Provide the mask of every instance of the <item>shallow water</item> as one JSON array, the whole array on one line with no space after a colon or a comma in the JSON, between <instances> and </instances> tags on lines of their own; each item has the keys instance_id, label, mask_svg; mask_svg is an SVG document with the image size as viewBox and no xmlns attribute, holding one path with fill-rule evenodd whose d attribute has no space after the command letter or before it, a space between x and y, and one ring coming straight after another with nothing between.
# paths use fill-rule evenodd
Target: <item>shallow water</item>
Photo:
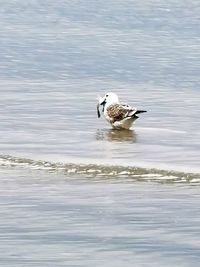
<instances>
[{"instance_id":1,"label":"shallow water","mask_svg":"<svg viewBox=\"0 0 200 267\"><path fill-rule=\"evenodd\" d=\"M200 70L199 21L200 8L199 1L139 1L135 0L113 1L23 1L1 1L0 18L0 75L1 89L0 112L0 203L1 207L0 226L0 264L4 266L93 266L142 266L197 266L200 259L199 228L200 138L200 126L199 119L200 107L199 74ZM97 97L108 91L116 92L122 101L149 111L139 117L131 131L113 131L103 118L97 120L96 107Z\"/></svg>"},{"instance_id":2,"label":"shallow water","mask_svg":"<svg viewBox=\"0 0 200 267\"><path fill-rule=\"evenodd\" d=\"M199 186L175 184L142 183L124 178L120 179L90 179L80 175L59 175L42 171L31 171L5 168L1 170L0 189L1 217L0 238L1 242L0 249L1 254L0 263L4 266L80 266L120 266L124 265L131 266L135 265L140 266L197 266L200 259L200 243L199 238L200 230L199 226L200 214L199 206L200 202Z\"/></svg>"},{"instance_id":3,"label":"shallow water","mask_svg":"<svg viewBox=\"0 0 200 267\"><path fill-rule=\"evenodd\" d=\"M0 127L1 128L1 154L17 155L29 158L34 156L46 160L54 158L59 161L67 162L87 159L91 162L117 164L158 168L167 168L189 172L199 172L200 144L199 106L200 102L199 80L199 6L198 1L191 1L188 9L187 3L159 1L155 3L151 1L140 2L127 0L109 3L95 1L91 4L80 1L65 1L42 3L30 1L29 6L26 1L3 2L1 11L1 63L0 79L1 83ZM103 94L107 91L113 91L119 94L121 99L149 112L141 115L132 131L119 132L111 130L109 125L103 119L98 120L96 114L96 99L98 94Z\"/></svg>"},{"instance_id":4,"label":"shallow water","mask_svg":"<svg viewBox=\"0 0 200 267\"><path fill-rule=\"evenodd\" d=\"M199 124L197 111L199 108L198 92L183 96L182 92L177 92L175 96L172 90L165 91L152 89L150 94L156 96L164 94L163 99L160 104L148 100L149 94L142 89L138 90L133 99L141 102L140 106L145 106L148 111L148 115L141 116L138 120L133 130L120 132L112 130L108 124L103 120L97 120L95 110L95 85L81 92L80 84L72 86L68 89L64 88L64 84L59 85L52 83L45 84L23 83L11 84L5 90L2 95L1 116L0 124L1 128L1 148L2 154L17 155L21 157L34 157L46 160L54 158L58 161L71 162L82 160L83 162L87 159L91 163L96 163L125 164L133 166L138 166L158 168L168 168L176 170L183 169L187 172L199 172ZM190 98L192 102L192 111L189 104L185 104L184 97ZM126 89L127 98L131 97L131 91L134 89Z\"/></svg>"}]
</instances>

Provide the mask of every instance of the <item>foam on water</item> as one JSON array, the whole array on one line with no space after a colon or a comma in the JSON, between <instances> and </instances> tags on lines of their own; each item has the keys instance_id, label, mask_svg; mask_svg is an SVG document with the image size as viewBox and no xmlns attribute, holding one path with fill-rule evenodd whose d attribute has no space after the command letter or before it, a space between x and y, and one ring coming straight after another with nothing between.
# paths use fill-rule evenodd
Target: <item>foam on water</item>
<instances>
[{"instance_id":1,"label":"foam on water","mask_svg":"<svg viewBox=\"0 0 200 267\"><path fill-rule=\"evenodd\" d=\"M35 160L33 159L16 157L8 155L0 155L0 166L15 167L30 168L36 170L45 170L49 172L54 172L72 174L83 174L87 176L94 177L107 177L116 179L120 178L133 179L140 181L150 181L183 183L188 182L196 183L200 183L200 175L197 173L189 173L177 171L164 170L160 169L150 168L145 168L133 166L113 165L106 164L102 165L101 164L71 163L51 161L41 160Z\"/></svg>"}]
</instances>

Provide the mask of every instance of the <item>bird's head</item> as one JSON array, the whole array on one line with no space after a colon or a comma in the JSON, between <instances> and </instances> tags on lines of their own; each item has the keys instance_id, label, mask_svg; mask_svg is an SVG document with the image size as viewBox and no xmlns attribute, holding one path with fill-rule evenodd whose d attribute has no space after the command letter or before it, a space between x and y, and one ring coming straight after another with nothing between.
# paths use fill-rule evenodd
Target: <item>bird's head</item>
<instances>
[{"instance_id":1,"label":"bird's head","mask_svg":"<svg viewBox=\"0 0 200 267\"><path fill-rule=\"evenodd\" d=\"M97 106L97 111L98 117L100 117L100 113L99 108L101 106L103 106L103 110L102 110L104 113L105 105L107 107L113 104L118 103L119 103L119 99L117 95L117 94L110 92L108 93L106 93L104 97L99 97L99 100Z\"/></svg>"}]
</instances>

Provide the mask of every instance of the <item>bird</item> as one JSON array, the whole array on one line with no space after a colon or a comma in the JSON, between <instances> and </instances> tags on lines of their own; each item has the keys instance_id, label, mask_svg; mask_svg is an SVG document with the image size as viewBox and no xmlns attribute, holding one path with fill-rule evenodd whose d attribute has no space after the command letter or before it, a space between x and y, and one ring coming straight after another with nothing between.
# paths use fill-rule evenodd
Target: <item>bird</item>
<instances>
[{"instance_id":1,"label":"bird","mask_svg":"<svg viewBox=\"0 0 200 267\"><path fill-rule=\"evenodd\" d=\"M106 93L104 97L99 97L97 105L97 114L99 119L101 117L100 106L103 106L102 111L104 115L106 120L111 124L112 128L117 129L130 129L132 125L138 117L138 114L143 113L148 111L144 110L140 110L136 108L130 106L130 105L124 103L120 103L118 95L112 92L108 92L110 93Z\"/></svg>"}]
</instances>

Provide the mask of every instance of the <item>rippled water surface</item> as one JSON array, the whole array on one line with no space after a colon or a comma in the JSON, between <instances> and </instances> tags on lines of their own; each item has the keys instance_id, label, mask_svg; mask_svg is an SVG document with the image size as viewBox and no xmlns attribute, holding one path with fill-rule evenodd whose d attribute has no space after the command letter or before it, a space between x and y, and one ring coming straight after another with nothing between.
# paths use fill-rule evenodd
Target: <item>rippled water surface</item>
<instances>
[{"instance_id":1,"label":"rippled water surface","mask_svg":"<svg viewBox=\"0 0 200 267\"><path fill-rule=\"evenodd\" d=\"M65 161L75 161L79 159L107 163L149 166L159 168L183 169L187 172L199 171L199 141L200 137L199 110L200 102L199 81L199 13L200 9L198 1L187 2L151 1L126 1L108 2L60 1L55 3L51 1L41 3L37 1L13 1L12 3L2 2L1 15L1 59L0 63L1 97L0 109L1 149L3 154L34 156L46 159L47 155ZM103 94L107 91L113 91L119 94L121 99L148 111L137 121L134 130L121 132L111 130L109 125L102 119L98 120L96 114L96 99L98 94Z\"/></svg>"},{"instance_id":2,"label":"rippled water surface","mask_svg":"<svg viewBox=\"0 0 200 267\"><path fill-rule=\"evenodd\" d=\"M0 18L0 80L1 84L0 113L0 201L1 209L0 224L1 252L0 263L4 266L119 266L125 265L130 266L198 266L200 245L198 239L199 235L200 129L199 117L200 111L200 60L200 33L199 22L200 6L199 1L139 1L135 0L113 1L23 1L1 1ZM116 92L122 101L149 111L139 117L131 131L113 131L103 118L97 119L96 104L98 95L102 95L108 91Z\"/></svg>"},{"instance_id":3,"label":"rippled water surface","mask_svg":"<svg viewBox=\"0 0 200 267\"><path fill-rule=\"evenodd\" d=\"M27 171L12 169L2 169L1 173L0 188L1 217L0 238L1 242L0 249L1 256L0 261L1 265L6 266L100 266L134 266L147 266L151 265L158 266L197 266L200 259L199 223L200 217L199 205L200 201L199 186L151 183L142 183L135 180L129 180L125 178L116 180L108 177L103 179L90 179L80 175L61 175L51 174L41 171Z\"/></svg>"}]
</instances>

